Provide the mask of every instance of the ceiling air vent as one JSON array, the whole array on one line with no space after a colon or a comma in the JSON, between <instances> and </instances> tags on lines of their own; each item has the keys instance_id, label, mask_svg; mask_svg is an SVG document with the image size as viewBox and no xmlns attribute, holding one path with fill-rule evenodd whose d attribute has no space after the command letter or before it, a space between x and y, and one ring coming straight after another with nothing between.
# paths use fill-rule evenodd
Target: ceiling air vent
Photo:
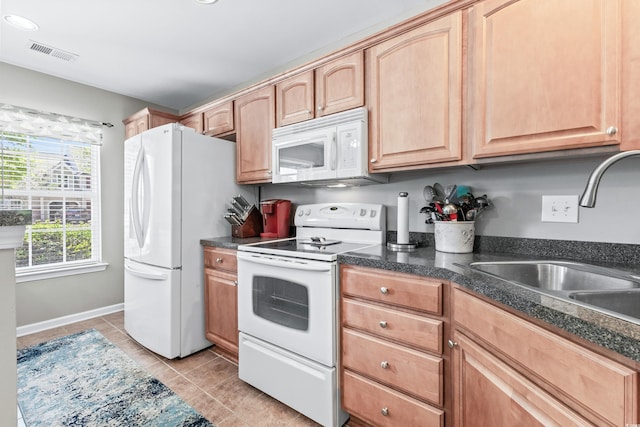
<instances>
[{"instance_id":1,"label":"ceiling air vent","mask_svg":"<svg viewBox=\"0 0 640 427\"><path fill-rule=\"evenodd\" d=\"M29 49L33 51L41 53L55 58L69 62L75 61L78 57L78 55L71 53L49 46L45 45L41 43L30 40L29 43Z\"/></svg>"}]
</instances>

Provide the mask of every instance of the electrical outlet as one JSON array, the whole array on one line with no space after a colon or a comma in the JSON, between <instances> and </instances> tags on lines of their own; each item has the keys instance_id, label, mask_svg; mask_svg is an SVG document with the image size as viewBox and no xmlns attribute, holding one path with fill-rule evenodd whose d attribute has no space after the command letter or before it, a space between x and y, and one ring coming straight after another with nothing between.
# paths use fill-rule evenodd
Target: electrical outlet
<instances>
[{"instance_id":1,"label":"electrical outlet","mask_svg":"<svg viewBox=\"0 0 640 427\"><path fill-rule=\"evenodd\" d=\"M542 211L541 222L557 222L578 223L578 205L579 195L542 195Z\"/></svg>"}]
</instances>

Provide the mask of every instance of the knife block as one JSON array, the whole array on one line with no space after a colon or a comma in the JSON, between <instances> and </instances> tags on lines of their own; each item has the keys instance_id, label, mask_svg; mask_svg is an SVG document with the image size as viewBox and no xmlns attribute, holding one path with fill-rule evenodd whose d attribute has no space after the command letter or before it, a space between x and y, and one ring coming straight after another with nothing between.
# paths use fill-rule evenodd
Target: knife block
<instances>
[{"instance_id":1,"label":"knife block","mask_svg":"<svg viewBox=\"0 0 640 427\"><path fill-rule=\"evenodd\" d=\"M263 219L261 214L258 209L253 205L245 221L242 225L232 225L232 236L236 238L246 238L259 236L263 229Z\"/></svg>"}]
</instances>

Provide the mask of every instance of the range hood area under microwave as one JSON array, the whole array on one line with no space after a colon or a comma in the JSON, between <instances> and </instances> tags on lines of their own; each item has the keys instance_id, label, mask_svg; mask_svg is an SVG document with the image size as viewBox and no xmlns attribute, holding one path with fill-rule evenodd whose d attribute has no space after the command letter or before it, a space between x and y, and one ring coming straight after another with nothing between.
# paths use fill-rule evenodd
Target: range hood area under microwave
<instances>
[{"instance_id":1,"label":"range hood area under microwave","mask_svg":"<svg viewBox=\"0 0 640 427\"><path fill-rule=\"evenodd\" d=\"M388 176L383 174L368 174L368 110L362 107L343 112L274 129L272 135L272 183L292 183L310 186L354 186L388 182Z\"/></svg>"}]
</instances>

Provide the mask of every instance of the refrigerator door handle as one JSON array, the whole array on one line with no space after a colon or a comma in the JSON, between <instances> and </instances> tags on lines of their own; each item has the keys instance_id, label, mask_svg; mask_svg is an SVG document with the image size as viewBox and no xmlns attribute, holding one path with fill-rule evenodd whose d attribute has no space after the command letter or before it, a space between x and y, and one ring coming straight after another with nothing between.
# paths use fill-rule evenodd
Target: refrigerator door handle
<instances>
[{"instance_id":1,"label":"refrigerator door handle","mask_svg":"<svg viewBox=\"0 0 640 427\"><path fill-rule=\"evenodd\" d=\"M141 176L144 160L144 148L141 147L136 160L133 174L131 194L131 210L133 227L136 237L138 243L138 247L142 248L144 241L144 237L142 233L140 218L139 193Z\"/></svg>"},{"instance_id":2,"label":"refrigerator door handle","mask_svg":"<svg viewBox=\"0 0 640 427\"><path fill-rule=\"evenodd\" d=\"M144 245L149 229L150 222L151 190L151 182L149 168L149 163L145 152L142 153L144 158L143 163L142 172L143 186L142 184L143 192L143 212L142 216L141 231L142 241Z\"/></svg>"},{"instance_id":3,"label":"refrigerator door handle","mask_svg":"<svg viewBox=\"0 0 640 427\"><path fill-rule=\"evenodd\" d=\"M129 263L125 263L125 269L130 273L135 276L146 279L153 280L163 281L167 280L168 276L166 273L154 273L146 271L137 270L130 265Z\"/></svg>"}]
</instances>

